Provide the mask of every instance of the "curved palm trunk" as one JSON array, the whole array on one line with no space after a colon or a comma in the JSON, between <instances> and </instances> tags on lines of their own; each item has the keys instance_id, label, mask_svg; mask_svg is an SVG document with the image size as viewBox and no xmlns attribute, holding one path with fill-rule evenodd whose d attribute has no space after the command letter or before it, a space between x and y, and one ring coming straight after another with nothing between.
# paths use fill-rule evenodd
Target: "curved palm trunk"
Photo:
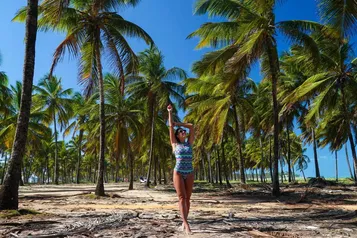
<instances>
[{"instance_id":1,"label":"curved palm trunk","mask_svg":"<svg viewBox=\"0 0 357 238\"><path fill-rule=\"evenodd\" d=\"M353 133L349 132L349 139L351 147L352 155L354 163L354 170L355 174L354 175L354 180L356 184L357 182L357 178L356 174L357 170L357 158L356 154L355 145L352 134Z\"/></svg>"},{"instance_id":2,"label":"curved palm trunk","mask_svg":"<svg viewBox=\"0 0 357 238\"><path fill-rule=\"evenodd\" d=\"M354 176L353 172L352 171L350 163L348 153L347 146L345 143L345 150L347 163L349 170L351 178L351 179L355 179Z\"/></svg>"},{"instance_id":3,"label":"curved palm trunk","mask_svg":"<svg viewBox=\"0 0 357 238\"><path fill-rule=\"evenodd\" d=\"M146 187L149 187L150 185L150 178L151 170L153 159L153 153L154 135L155 118L154 111L154 106L155 98L153 98L153 100L151 104L151 132L150 147L149 162L149 166L147 176Z\"/></svg>"},{"instance_id":4,"label":"curved palm trunk","mask_svg":"<svg viewBox=\"0 0 357 238\"><path fill-rule=\"evenodd\" d=\"M97 183L95 193L95 195L99 196L103 196L105 195L104 188L104 170L105 148L105 126L104 93L104 89L103 78L101 61L101 57L99 43L100 42L96 42L96 58L98 71L99 81L100 107L99 105L100 115L100 146L99 157ZM99 41L100 36L100 32L97 32L97 41Z\"/></svg>"},{"instance_id":5,"label":"curved palm trunk","mask_svg":"<svg viewBox=\"0 0 357 238\"><path fill-rule=\"evenodd\" d=\"M58 182L59 173L58 162L58 153L57 136L56 119L56 114L54 111L53 115L54 121L54 127L55 143L55 161L54 166L55 176L54 181L56 185L60 184Z\"/></svg>"},{"instance_id":6,"label":"curved palm trunk","mask_svg":"<svg viewBox=\"0 0 357 238\"><path fill-rule=\"evenodd\" d=\"M25 52L23 74L23 85L21 95L21 101L20 110L17 122L15 137L12 149L11 157L8 168L5 175L4 182L0 189L0 210L7 209L18 209L18 191L21 174L21 162L25 153L27 139L29 119L32 99L32 91L35 61L35 51L37 31L38 4L38 0L27 0L26 32L25 45Z\"/></svg>"},{"instance_id":7,"label":"curved palm trunk","mask_svg":"<svg viewBox=\"0 0 357 238\"><path fill-rule=\"evenodd\" d=\"M81 159L82 153L81 155L82 147L82 142L83 134L83 130L80 130L79 134L79 138L78 143L79 143L78 148L79 146L78 151L78 158L76 172L76 183L79 184L80 182L80 173Z\"/></svg>"},{"instance_id":8,"label":"curved palm trunk","mask_svg":"<svg viewBox=\"0 0 357 238\"><path fill-rule=\"evenodd\" d=\"M306 183L306 178L304 172L304 170L302 168L301 171L303 175L304 180Z\"/></svg>"},{"instance_id":9,"label":"curved palm trunk","mask_svg":"<svg viewBox=\"0 0 357 238\"><path fill-rule=\"evenodd\" d=\"M280 195L279 179L278 167L279 159L279 108L277 98L277 88L279 68L279 63L278 58L277 47L275 43L275 40L272 35L271 38L267 43L267 53L269 61L270 70L272 81L272 91L273 107L274 129L274 145L273 149L274 153L273 170L273 189L272 193L275 197Z\"/></svg>"},{"instance_id":10,"label":"curved palm trunk","mask_svg":"<svg viewBox=\"0 0 357 238\"><path fill-rule=\"evenodd\" d=\"M240 175L240 182L244 184L246 183L246 181L244 169L244 159L242 149L242 143L240 133L240 128L238 116L235 105L233 105L233 110L235 119L236 131L236 137L239 154L240 160L239 159Z\"/></svg>"}]
</instances>

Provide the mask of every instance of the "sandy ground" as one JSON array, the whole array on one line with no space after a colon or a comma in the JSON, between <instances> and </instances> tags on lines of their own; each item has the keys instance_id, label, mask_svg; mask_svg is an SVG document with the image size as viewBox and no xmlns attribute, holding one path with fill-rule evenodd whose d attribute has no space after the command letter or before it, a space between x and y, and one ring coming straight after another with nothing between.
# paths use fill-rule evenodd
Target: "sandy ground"
<instances>
[{"instance_id":1,"label":"sandy ground","mask_svg":"<svg viewBox=\"0 0 357 238\"><path fill-rule=\"evenodd\" d=\"M17 216L9 218L0 218L0 237L154 237L187 237L180 230L181 221L179 217L176 194L171 185L159 185L155 188L146 189L140 184L135 184L135 190L129 191L125 182L118 184L106 184L105 187L108 197L96 199L90 193L95 190L95 185L26 186L20 188L20 208L38 211L41 214ZM306 186L296 185L282 188L283 194L279 199L270 196L269 185L261 186L247 186L243 188L238 185L231 189L227 189L203 184L199 184L194 186L189 222L193 231L189 237L357 237L357 188L352 186L339 186L320 188L306 188Z\"/></svg>"}]
</instances>

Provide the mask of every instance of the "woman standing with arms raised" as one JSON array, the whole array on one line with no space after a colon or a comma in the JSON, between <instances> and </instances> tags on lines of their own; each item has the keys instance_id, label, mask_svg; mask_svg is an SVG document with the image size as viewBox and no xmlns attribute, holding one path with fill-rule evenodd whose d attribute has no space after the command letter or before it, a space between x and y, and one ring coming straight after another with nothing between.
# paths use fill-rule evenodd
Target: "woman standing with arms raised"
<instances>
[{"instance_id":1,"label":"woman standing with arms raised","mask_svg":"<svg viewBox=\"0 0 357 238\"><path fill-rule=\"evenodd\" d=\"M192 193L194 180L194 176L192 162L192 147L194 140L194 131L193 124L189 123L181 123L173 122L172 117L172 106L169 104L167 108L169 116L169 124L170 140L176 159L176 164L173 173L173 181L176 192L179 199L179 208L183 222L183 226L186 232L187 233L191 233L190 227L187 221L188 216L190 207L190 198ZM187 135L186 130L180 127L185 127L189 129L189 136L187 142L186 139ZM174 126L178 127L174 132Z\"/></svg>"}]
</instances>

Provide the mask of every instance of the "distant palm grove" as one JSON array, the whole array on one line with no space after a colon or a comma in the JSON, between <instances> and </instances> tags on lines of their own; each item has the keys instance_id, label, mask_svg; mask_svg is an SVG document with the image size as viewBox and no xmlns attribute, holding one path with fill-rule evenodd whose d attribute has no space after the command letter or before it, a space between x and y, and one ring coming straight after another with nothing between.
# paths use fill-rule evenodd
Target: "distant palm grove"
<instances>
[{"instance_id":1,"label":"distant palm grove","mask_svg":"<svg viewBox=\"0 0 357 238\"><path fill-rule=\"evenodd\" d=\"M166 68L163 54L145 29L123 18L120 14L123 6L135 7L140 0L28 0L27 6L19 10L13 20L26 23L26 49L22 81L9 85L6 70L0 71L0 154L1 158L0 175L0 209L18 208L18 186L29 183L96 183L96 195L103 196L105 192L105 183L127 181L133 190L133 182L144 176L147 186L170 182L175 163L169 138L167 105L173 103L175 120L179 121L178 112L185 111L184 121L193 123L197 132L194 147L195 179L231 186L230 181L235 180L245 183L249 179L272 184L272 195L280 196L280 182L295 182L298 176L306 180L304 172L311 159L316 172L316 178L320 177L318 158L319 148L328 147L332 152L345 148L351 180L356 181L357 161L356 151L357 129L357 60L351 40L357 30L357 2L353 0L317 0L320 22L297 20L276 22L275 7L285 1L263 0L196 0L193 14L217 17L222 21L207 22L187 37L200 40L196 48L210 47L210 51L202 56L201 60L193 62L191 74L179 68ZM64 33L63 41L53 52L52 65L37 85L33 85L36 40L38 31L58 31ZM64 88L62 82L67 80L56 75L56 67L66 54L79 63L78 78L83 91L75 92L70 88ZM142 52L134 52L129 43L128 38L142 39L149 46ZM249 77L251 69L258 61L263 79L258 83ZM277 34L283 35L290 44L290 49L282 52L278 51ZM304 144L313 146L313 158L306 157ZM302 131L300 135L295 134L297 127ZM352 154L352 164L348 159L348 154ZM103 67L112 70L103 73Z\"/></svg>"}]
</instances>

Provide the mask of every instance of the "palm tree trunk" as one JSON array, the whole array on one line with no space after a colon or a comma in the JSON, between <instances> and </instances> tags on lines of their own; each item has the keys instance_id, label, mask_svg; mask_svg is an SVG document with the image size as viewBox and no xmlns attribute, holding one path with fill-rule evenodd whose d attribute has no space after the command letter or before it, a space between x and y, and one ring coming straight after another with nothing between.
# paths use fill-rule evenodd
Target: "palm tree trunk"
<instances>
[{"instance_id":1,"label":"palm tree trunk","mask_svg":"<svg viewBox=\"0 0 357 238\"><path fill-rule=\"evenodd\" d=\"M264 154L262 142L262 137L260 134L259 138L259 142L261 155L261 167L260 165L261 169L260 167L261 171L261 182L263 182L264 167L263 166Z\"/></svg>"},{"instance_id":2,"label":"palm tree trunk","mask_svg":"<svg viewBox=\"0 0 357 238\"><path fill-rule=\"evenodd\" d=\"M162 178L161 169L160 163L158 163L158 181L161 186L162 182L162 180L161 182Z\"/></svg>"},{"instance_id":3,"label":"palm tree trunk","mask_svg":"<svg viewBox=\"0 0 357 238\"><path fill-rule=\"evenodd\" d=\"M48 185L50 182L50 176L49 161L49 157L50 156L46 155L46 167L47 181Z\"/></svg>"},{"instance_id":4,"label":"palm tree trunk","mask_svg":"<svg viewBox=\"0 0 357 238\"><path fill-rule=\"evenodd\" d=\"M204 158L204 154L202 153L201 159L202 165L201 163L202 167L202 179L203 181L206 180L207 177L206 176L205 163Z\"/></svg>"},{"instance_id":5,"label":"palm tree trunk","mask_svg":"<svg viewBox=\"0 0 357 238\"><path fill-rule=\"evenodd\" d=\"M245 185L246 181L244 170L244 159L242 149L242 143L241 139L239 122L238 115L236 110L236 106L234 104L233 106L234 117L235 119L236 131L235 135L236 134L237 143L239 154L240 159L239 163L240 171L240 182Z\"/></svg>"},{"instance_id":6,"label":"palm tree trunk","mask_svg":"<svg viewBox=\"0 0 357 238\"><path fill-rule=\"evenodd\" d=\"M312 134L313 146L314 156L315 170L315 174L316 178L320 178L320 173L318 161L317 154L317 145L315 135L315 130L314 128L310 129L312 130Z\"/></svg>"},{"instance_id":7,"label":"palm tree trunk","mask_svg":"<svg viewBox=\"0 0 357 238\"><path fill-rule=\"evenodd\" d=\"M269 135L269 167L271 179L272 184L273 182L273 175L272 160L272 149L271 142L271 138Z\"/></svg>"},{"instance_id":8,"label":"palm tree trunk","mask_svg":"<svg viewBox=\"0 0 357 238\"><path fill-rule=\"evenodd\" d=\"M161 167L162 173L162 178L165 185L167 184L166 173L165 166L166 168L166 158L164 157L160 167Z\"/></svg>"},{"instance_id":9,"label":"palm tree trunk","mask_svg":"<svg viewBox=\"0 0 357 238\"><path fill-rule=\"evenodd\" d=\"M229 181L228 172L228 168L226 159L225 155L224 144L224 139L222 139L221 147L222 151L222 162L224 166L224 171L226 182L226 184L228 188L232 188L232 186Z\"/></svg>"},{"instance_id":10,"label":"palm tree trunk","mask_svg":"<svg viewBox=\"0 0 357 238\"><path fill-rule=\"evenodd\" d=\"M80 173L81 161L82 153L81 155L82 149L82 144L83 132L85 132L81 129L79 133L78 144L78 158L76 172L76 184L79 184L80 182Z\"/></svg>"},{"instance_id":11,"label":"palm tree trunk","mask_svg":"<svg viewBox=\"0 0 357 238\"><path fill-rule=\"evenodd\" d=\"M209 152L207 152L208 168L209 172L208 170L209 174L208 172L209 178L209 182L212 183L213 183L212 171L211 160L211 153Z\"/></svg>"},{"instance_id":12,"label":"palm tree trunk","mask_svg":"<svg viewBox=\"0 0 357 238\"><path fill-rule=\"evenodd\" d=\"M338 162L337 151L335 151L335 166L336 172L335 170L336 174L336 182L338 182Z\"/></svg>"},{"instance_id":13,"label":"palm tree trunk","mask_svg":"<svg viewBox=\"0 0 357 238\"><path fill-rule=\"evenodd\" d=\"M99 38L100 40L100 33L98 29L96 36L97 42L95 42L96 52L95 51L96 57L98 74L99 82L99 88L100 104L99 108L100 112L100 148L99 157L98 170L97 183L95 193L95 195L99 196L103 196L105 195L104 186L104 171L105 149L105 119L104 88L103 77L101 59L100 46Z\"/></svg>"},{"instance_id":14,"label":"palm tree trunk","mask_svg":"<svg viewBox=\"0 0 357 238\"><path fill-rule=\"evenodd\" d=\"M157 186L157 157L154 156L154 174L153 185L156 186Z\"/></svg>"},{"instance_id":15,"label":"palm tree trunk","mask_svg":"<svg viewBox=\"0 0 357 238\"><path fill-rule=\"evenodd\" d=\"M58 182L59 176L58 159L58 153L57 136L56 119L56 114L57 113L53 112L54 124L54 128L55 144L55 161L54 166L55 176L54 181L56 185L60 184Z\"/></svg>"},{"instance_id":16,"label":"palm tree trunk","mask_svg":"<svg viewBox=\"0 0 357 238\"><path fill-rule=\"evenodd\" d=\"M151 103L151 134L150 145L149 162L149 166L147 176L146 187L149 187L150 185L150 176L152 164L153 158L153 154L154 136L155 118L154 108L155 109L154 105L155 101L155 97L154 97Z\"/></svg>"},{"instance_id":17,"label":"palm tree trunk","mask_svg":"<svg viewBox=\"0 0 357 238\"><path fill-rule=\"evenodd\" d=\"M62 183L67 183L67 179L66 166L66 159L65 158L61 158L63 159L63 176Z\"/></svg>"},{"instance_id":18,"label":"palm tree trunk","mask_svg":"<svg viewBox=\"0 0 357 238\"><path fill-rule=\"evenodd\" d=\"M355 174L354 175L354 180L356 184L357 182L357 178L356 174L357 170L357 158L356 154L355 145L351 131L349 131L349 138L352 154L353 159L354 163L354 170Z\"/></svg>"},{"instance_id":19,"label":"palm tree trunk","mask_svg":"<svg viewBox=\"0 0 357 238\"><path fill-rule=\"evenodd\" d=\"M345 144L345 150L347 163L349 170L351 178L352 179L354 179L354 175L352 171L349 159L347 147L347 144Z\"/></svg>"},{"instance_id":20,"label":"palm tree trunk","mask_svg":"<svg viewBox=\"0 0 357 238\"><path fill-rule=\"evenodd\" d=\"M18 191L21 174L21 162L25 153L27 138L29 120L32 98L32 91L35 61L35 51L37 31L38 4L38 0L27 0L26 32L25 43L25 52L23 74L23 85L21 95L21 102L19 115L18 117L16 131L11 156L4 180L4 182L0 189L0 210L9 209L18 209Z\"/></svg>"},{"instance_id":21,"label":"palm tree trunk","mask_svg":"<svg viewBox=\"0 0 357 238\"><path fill-rule=\"evenodd\" d=\"M301 170L301 171L303 175L304 180L306 183L306 178L303 170Z\"/></svg>"},{"instance_id":22,"label":"palm tree trunk","mask_svg":"<svg viewBox=\"0 0 357 238\"><path fill-rule=\"evenodd\" d=\"M216 157L215 164L215 174L216 184L218 184L218 160Z\"/></svg>"},{"instance_id":23,"label":"palm tree trunk","mask_svg":"<svg viewBox=\"0 0 357 238\"><path fill-rule=\"evenodd\" d=\"M278 81L279 65L277 49L276 45L275 40L272 35L272 38L267 41L267 53L269 61L270 70L272 81L272 93L273 107L274 129L274 146L273 150L274 152L273 175L273 189L272 193L275 197L280 195L279 179L279 173L278 171L279 167L278 162L279 164L279 107L277 99L277 87Z\"/></svg>"},{"instance_id":24,"label":"palm tree trunk","mask_svg":"<svg viewBox=\"0 0 357 238\"><path fill-rule=\"evenodd\" d=\"M217 157L218 165L218 169L219 179L220 185L223 185L222 180L222 173L221 173L222 171L220 158L219 154L219 150L218 146L216 150L217 152Z\"/></svg>"},{"instance_id":25,"label":"palm tree trunk","mask_svg":"<svg viewBox=\"0 0 357 238\"><path fill-rule=\"evenodd\" d=\"M117 148L117 151L115 161L115 182L119 182L119 171L120 169L119 162L121 155L119 151L119 148Z\"/></svg>"},{"instance_id":26,"label":"palm tree trunk","mask_svg":"<svg viewBox=\"0 0 357 238\"><path fill-rule=\"evenodd\" d=\"M290 183L292 182L292 178L291 163L291 156L290 139L290 134L288 120L286 120L287 139L288 153L287 159L288 167L288 182Z\"/></svg>"},{"instance_id":27,"label":"palm tree trunk","mask_svg":"<svg viewBox=\"0 0 357 238\"><path fill-rule=\"evenodd\" d=\"M128 155L130 166L130 175L129 186L129 190L133 190L134 174L134 159L131 149L130 142L128 142Z\"/></svg>"}]
</instances>

